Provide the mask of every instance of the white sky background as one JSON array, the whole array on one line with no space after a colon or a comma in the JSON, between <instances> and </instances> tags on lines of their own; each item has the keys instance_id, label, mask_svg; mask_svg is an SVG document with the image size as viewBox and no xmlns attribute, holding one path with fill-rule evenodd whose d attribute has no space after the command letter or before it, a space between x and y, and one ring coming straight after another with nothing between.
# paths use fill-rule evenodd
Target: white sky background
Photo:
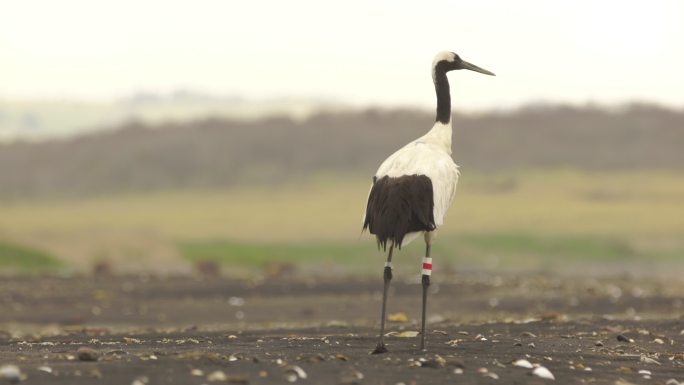
<instances>
[{"instance_id":1,"label":"white sky background","mask_svg":"<svg viewBox=\"0 0 684 385\"><path fill-rule=\"evenodd\" d=\"M353 104L434 106L434 93L429 69L434 53L446 49L459 53L462 58L498 74L496 79L465 70L450 74L455 108L473 109L511 107L533 101L619 103L632 100L651 101L684 107L684 1L590 1L493 0L487 1L378 1L358 0L331 2L317 0L259 1L198 0L194 1L0 0L0 98L42 99L51 98L110 100L140 91L165 92L183 88L204 92L259 99L284 97L325 98Z\"/></svg>"}]
</instances>

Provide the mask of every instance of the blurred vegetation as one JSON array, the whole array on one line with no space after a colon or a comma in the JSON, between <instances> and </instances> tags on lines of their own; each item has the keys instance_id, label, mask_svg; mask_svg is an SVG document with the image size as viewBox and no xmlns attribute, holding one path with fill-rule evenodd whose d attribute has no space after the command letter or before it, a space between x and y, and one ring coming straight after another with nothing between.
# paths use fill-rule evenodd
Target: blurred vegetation
<instances>
[{"instance_id":1,"label":"blurred vegetation","mask_svg":"<svg viewBox=\"0 0 684 385\"><path fill-rule=\"evenodd\" d=\"M63 265L59 260L45 252L10 243L0 242L0 269L5 270L23 272L41 272L55 270Z\"/></svg>"},{"instance_id":2,"label":"blurred vegetation","mask_svg":"<svg viewBox=\"0 0 684 385\"><path fill-rule=\"evenodd\" d=\"M61 267L89 270L99 262L130 271L165 268L209 259L231 268L257 269L276 261L335 270L331 266L367 271L369 263L381 266L384 258L371 236L361 235L360 228L371 177L382 160L399 147L424 133L432 123L432 115L419 111L372 111L319 114L301 121L283 118L244 122L210 119L181 124L165 124L153 127L137 125L68 140L0 145L0 243L0 266L33 271L36 266ZM454 157L463 169L455 203L434 245L435 257L460 264L489 264L542 266L575 262L678 261L684 256L684 113L643 104L611 110L590 107L536 106L514 111L455 117ZM416 240L401 255L422 255L422 242Z\"/></svg>"},{"instance_id":3,"label":"blurred vegetation","mask_svg":"<svg viewBox=\"0 0 684 385\"><path fill-rule=\"evenodd\" d=\"M605 236L574 236L520 233L485 233L474 234L454 235L442 238L433 247L435 262L440 268L469 267L495 264L499 268L564 267L570 264L577 264L646 261L655 264L677 262L676 257L684 256L684 244L667 252L650 249L637 249L628 240ZM272 243L252 243L229 240L184 241L179 246L184 257L192 261L211 261L231 267L255 270L276 262L321 268L333 266L353 272L371 274L376 273L384 261L386 253L364 243L354 243L335 241L320 242ZM416 241L394 255L395 267L404 272L417 272L424 246L422 242Z\"/></svg>"},{"instance_id":4,"label":"blurred vegetation","mask_svg":"<svg viewBox=\"0 0 684 385\"><path fill-rule=\"evenodd\" d=\"M164 264L207 259L239 267L257 268L275 260L320 265L338 264L350 269L364 269L370 263L380 263L385 256L376 249L374 238L360 233L361 221L369 185L365 177L336 174L304 179L274 188L270 186L245 186L222 190L191 190L125 194L78 199L15 201L0 205L0 230L5 236L48 251L73 265L89 266L101 259L123 262L128 266L138 266L147 259L154 266L155 257L164 256ZM640 260L645 261L675 261L684 255L684 179L679 172L592 172L552 169L490 174L464 170L455 202L435 243L435 256L464 263L482 264L495 257L504 265L526 264L532 266L592 261ZM423 243L417 240L401 255L421 255Z\"/></svg>"}]
</instances>

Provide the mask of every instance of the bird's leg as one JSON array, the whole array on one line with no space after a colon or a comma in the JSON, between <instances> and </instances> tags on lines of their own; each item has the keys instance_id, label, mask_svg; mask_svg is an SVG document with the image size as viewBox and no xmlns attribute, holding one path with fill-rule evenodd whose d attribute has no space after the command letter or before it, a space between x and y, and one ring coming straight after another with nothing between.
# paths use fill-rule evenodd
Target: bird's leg
<instances>
[{"instance_id":1,"label":"bird's leg","mask_svg":"<svg viewBox=\"0 0 684 385\"><path fill-rule=\"evenodd\" d=\"M394 245L392 244L389 251L387 260L385 264L383 276L384 282L383 295L381 315L381 321L380 334L378 343L376 347L372 352L372 354L379 354L389 352L385 346L384 341L384 333L386 314L386 305L388 293L388 289L392 278L392 267L391 263Z\"/></svg>"},{"instance_id":2,"label":"bird's leg","mask_svg":"<svg viewBox=\"0 0 684 385\"><path fill-rule=\"evenodd\" d=\"M429 242L428 236L426 234L426 255L423 259L422 264L422 317L421 330L420 334L421 336L420 349L423 350L425 349L425 334L426 312L427 293L430 282L430 277L432 269L432 259L430 256L430 250L431 246Z\"/></svg>"}]
</instances>

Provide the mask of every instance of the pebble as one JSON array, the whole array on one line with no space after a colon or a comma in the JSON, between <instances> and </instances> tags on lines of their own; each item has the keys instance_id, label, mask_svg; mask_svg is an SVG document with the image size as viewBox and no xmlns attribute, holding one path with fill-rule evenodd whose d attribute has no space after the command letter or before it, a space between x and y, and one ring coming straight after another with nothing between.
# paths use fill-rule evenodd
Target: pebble
<instances>
[{"instance_id":1,"label":"pebble","mask_svg":"<svg viewBox=\"0 0 684 385\"><path fill-rule=\"evenodd\" d=\"M647 370L640 370L639 369L638 374L642 375L642 378L647 379L651 379L651 375L652 375L651 371Z\"/></svg>"},{"instance_id":2,"label":"pebble","mask_svg":"<svg viewBox=\"0 0 684 385\"><path fill-rule=\"evenodd\" d=\"M204 374L204 373L201 369L195 369L197 368L192 369L191 372L190 372L192 376L203 376Z\"/></svg>"},{"instance_id":3,"label":"pebble","mask_svg":"<svg viewBox=\"0 0 684 385\"><path fill-rule=\"evenodd\" d=\"M94 349L87 347L84 346L79 348L76 353L77 357L80 361L97 361L98 359L98 352Z\"/></svg>"},{"instance_id":4,"label":"pebble","mask_svg":"<svg viewBox=\"0 0 684 385\"><path fill-rule=\"evenodd\" d=\"M135 378L131 384L132 385L145 385L149 383L149 378L145 376L143 376Z\"/></svg>"},{"instance_id":5,"label":"pebble","mask_svg":"<svg viewBox=\"0 0 684 385\"><path fill-rule=\"evenodd\" d=\"M22 374L19 367L15 365L4 365L0 367L0 380L5 380L11 383L17 383L25 379L25 375Z\"/></svg>"},{"instance_id":6,"label":"pebble","mask_svg":"<svg viewBox=\"0 0 684 385\"><path fill-rule=\"evenodd\" d=\"M228 380L226 374L222 371L218 370L211 373L207 376L207 380L210 382L224 381Z\"/></svg>"},{"instance_id":7,"label":"pebble","mask_svg":"<svg viewBox=\"0 0 684 385\"><path fill-rule=\"evenodd\" d=\"M45 366L41 366L36 369L39 371L40 371L51 374L53 371L51 367Z\"/></svg>"},{"instance_id":8,"label":"pebble","mask_svg":"<svg viewBox=\"0 0 684 385\"><path fill-rule=\"evenodd\" d=\"M673 378L667 380L666 385L680 385L680 382L677 380Z\"/></svg>"},{"instance_id":9,"label":"pebble","mask_svg":"<svg viewBox=\"0 0 684 385\"><path fill-rule=\"evenodd\" d=\"M285 375L284 373L285 379L289 382L295 382L298 378L301 379L306 379L308 376L306 372L300 367L296 365L292 365L285 368Z\"/></svg>"},{"instance_id":10,"label":"pebble","mask_svg":"<svg viewBox=\"0 0 684 385\"><path fill-rule=\"evenodd\" d=\"M499 377L496 373L492 372L488 372L483 375L484 377L488 377L497 380L499 379Z\"/></svg>"},{"instance_id":11,"label":"pebble","mask_svg":"<svg viewBox=\"0 0 684 385\"><path fill-rule=\"evenodd\" d=\"M396 313L390 314L387 319L388 321L393 322L397 322L401 323L408 322L408 318L407 315L403 312L398 312Z\"/></svg>"},{"instance_id":12,"label":"pebble","mask_svg":"<svg viewBox=\"0 0 684 385\"><path fill-rule=\"evenodd\" d=\"M359 384L362 382L360 382L364 377L363 373L357 370L353 369L351 371L346 373L342 378L340 382L342 384Z\"/></svg>"},{"instance_id":13,"label":"pebble","mask_svg":"<svg viewBox=\"0 0 684 385\"><path fill-rule=\"evenodd\" d=\"M438 355L437 355L433 358L425 359L421 358L420 360L421 364L421 367L434 368L441 368L445 366L446 362L446 360L442 357Z\"/></svg>"},{"instance_id":14,"label":"pebble","mask_svg":"<svg viewBox=\"0 0 684 385\"><path fill-rule=\"evenodd\" d=\"M513 366L525 368L530 369L534 368L533 367L533 366L528 360L522 359L518 359L512 363Z\"/></svg>"},{"instance_id":15,"label":"pebble","mask_svg":"<svg viewBox=\"0 0 684 385\"><path fill-rule=\"evenodd\" d=\"M123 337L124 342L127 344L140 344L143 342L139 339L138 339L130 337Z\"/></svg>"},{"instance_id":16,"label":"pebble","mask_svg":"<svg viewBox=\"0 0 684 385\"><path fill-rule=\"evenodd\" d=\"M634 341L633 339L629 338L622 334L620 334L616 337L618 341L622 342L633 343Z\"/></svg>"},{"instance_id":17,"label":"pebble","mask_svg":"<svg viewBox=\"0 0 684 385\"><path fill-rule=\"evenodd\" d=\"M642 355L640 359L640 362L650 364L662 365L660 362L656 360L646 356Z\"/></svg>"},{"instance_id":18,"label":"pebble","mask_svg":"<svg viewBox=\"0 0 684 385\"><path fill-rule=\"evenodd\" d=\"M532 375L542 378L546 379L555 380L554 376L547 368L543 366L539 366L532 371Z\"/></svg>"}]
</instances>

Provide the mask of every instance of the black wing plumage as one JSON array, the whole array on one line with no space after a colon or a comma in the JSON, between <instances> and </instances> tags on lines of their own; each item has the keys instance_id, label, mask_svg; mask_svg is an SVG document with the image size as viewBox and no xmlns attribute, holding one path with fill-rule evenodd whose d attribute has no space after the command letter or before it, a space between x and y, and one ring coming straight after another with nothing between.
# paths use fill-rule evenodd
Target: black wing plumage
<instances>
[{"instance_id":1,"label":"black wing plumage","mask_svg":"<svg viewBox=\"0 0 684 385\"><path fill-rule=\"evenodd\" d=\"M369 195L364 222L363 230L369 229L370 233L376 235L379 247L386 249L388 241L393 246L401 247L402 242L406 234L419 231L432 231L436 228L433 211L434 207L433 187L430 178L424 175L404 175L406 176L394 177L384 176L378 179L374 176L374 182Z\"/></svg>"}]
</instances>

